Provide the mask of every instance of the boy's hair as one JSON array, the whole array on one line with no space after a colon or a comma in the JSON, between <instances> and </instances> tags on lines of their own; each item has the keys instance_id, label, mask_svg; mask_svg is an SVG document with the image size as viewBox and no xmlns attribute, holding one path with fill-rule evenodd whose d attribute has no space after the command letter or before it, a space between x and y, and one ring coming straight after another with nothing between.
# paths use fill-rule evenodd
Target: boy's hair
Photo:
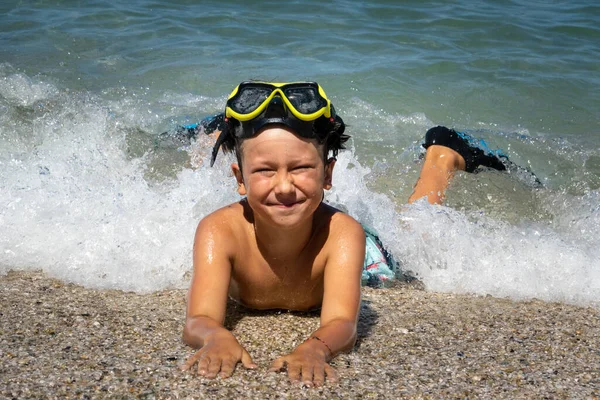
<instances>
[{"instance_id":1,"label":"boy's hair","mask_svg":"<svg viewBox=\"0 0 600 400\"><path fill-rule=\"evenodd\" d=\"M345 149L344 143L351 137L343 133L346 126L341 118L336 115L334 122L325 117L321 117L314 121L313 126L314 137L319 145L324 145L324 161L326 161L330 153L333 158L337 157L339 150ZM241 145L246 138L238 138L234 133L241 123L235 119L231 118L226 121L224 128L219 137L221 146L225 152L233 152L236 156L238 163L241 168L242 157Z\"/></svg>"}]
</instances>

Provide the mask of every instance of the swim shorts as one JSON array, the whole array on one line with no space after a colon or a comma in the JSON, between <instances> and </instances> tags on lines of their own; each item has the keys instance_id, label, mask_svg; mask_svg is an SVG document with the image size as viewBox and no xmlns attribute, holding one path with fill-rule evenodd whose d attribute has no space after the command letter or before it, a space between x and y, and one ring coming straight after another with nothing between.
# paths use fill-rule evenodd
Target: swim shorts
<instances>
[{"instance_id":1,"label":"swim shorts","mask_svg":"<svg viewBox=\"0 0 600 400\"><path fill-rule=\"evenodd\" d=\"M377 287L377 288L389 286L395 277L395 272L398 266L392 256L383 246L379 238L373 230L363 225L366 237L365 260L362 275L361 284L364 286Z\"/></svg>"}]
</instances>

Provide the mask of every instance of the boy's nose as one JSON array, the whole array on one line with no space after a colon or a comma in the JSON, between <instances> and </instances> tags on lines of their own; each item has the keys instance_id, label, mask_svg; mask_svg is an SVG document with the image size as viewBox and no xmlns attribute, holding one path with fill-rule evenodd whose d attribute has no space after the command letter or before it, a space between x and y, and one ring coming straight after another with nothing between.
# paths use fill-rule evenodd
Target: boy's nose
<instances>
[{"instance_id":1,"label":"boy's nose","mask_svg":"<svg viewBox=\"0 0 600 400\"><path fill-rule=\"evenodd\" d=\"M275 188L275 192L278 194L282 194L291 193L294 191L293 178L287 171L282 171L277 174L277 180Z\"/></svg>"}]
</instances>

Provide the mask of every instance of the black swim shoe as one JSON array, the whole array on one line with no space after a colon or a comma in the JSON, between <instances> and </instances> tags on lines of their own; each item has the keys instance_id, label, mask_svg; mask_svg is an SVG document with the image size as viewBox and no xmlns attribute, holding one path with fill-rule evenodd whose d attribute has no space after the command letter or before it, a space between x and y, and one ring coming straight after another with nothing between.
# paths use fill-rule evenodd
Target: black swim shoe
<instances>
[{"instance_id":1,"label":"black swim shoe","mask_svg":"<svg viewBox=\"0 0 600 400\"><path fill-rule=\"evenodd\" d=\"M466 134L442 126L438 126L428 130L425 136L425 142L423 146L426 149L432 145L439 145L447 147L456 151L464 158L466 166L466 172L473 172L480 166L491 168L502 171L507 169L502 159L508 160L508 157L500 150L491 150L484 140L474 138Z\"/></svg>"},{"instance_id":2,"label":"black swim shoe","mask_svg":"<svg viewBox=\"0 0 600 400\"><path fill-rule=\"evenodd\" d=\"M542 183L532 171L527 168L521 167L509 160L508 156L498 149L494 150L490 149L484 140L475 138L462 132L458 132L443 126L438 126L428 130L425 136L425 142L422 146L426 149L432 145L441 145L454 150L460 154L465 160L465 171L471 173L480 171L480 167L490 168L501 171L506 171L517 176L517 178L532 187L541 187Z\"/></svg>"}]
</instances>

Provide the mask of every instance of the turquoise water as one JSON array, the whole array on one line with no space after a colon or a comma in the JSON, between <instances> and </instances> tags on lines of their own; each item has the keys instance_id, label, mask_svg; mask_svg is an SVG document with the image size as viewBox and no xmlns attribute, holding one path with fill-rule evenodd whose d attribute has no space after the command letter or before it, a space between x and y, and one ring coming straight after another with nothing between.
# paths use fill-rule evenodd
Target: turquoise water
<instances>
[{"instance_id":1,"label":"turquoise water","mask_svg":"<svg viewBox=\"0 0 600 400\"><path fill-rule=\"evenodd\" d=\"M166 286L184 286L191 261L191 239L199 217L237 198L224 156L213 169L205 166L212 140L203 138L193 144L160 142L157 135L221 110L227 94L242 80L253 78L284 81L303 79L320 81L349 127L353 148L340 157L328 201L342 206L359 220L374 227L406 269L416 274L429 289L525 298L533 297L584 304L599 303L600 153L600 7L591 1L531 2L520 1L420 2L371 1L367 4L339 0L325 3L315 1L259 2L132 1L122 5L98 1L4 1L0 7L0 220L5 228L0 235L0 270L41 268L59 278L92 286L154 291ZM421 140L426 129L439 123L470 132L503 149L513 161L536 172L545 188L534 189L518 176L495 173L459 174L448 193L448 207L403 206L420 171Z\"/></svg>"}]
</instances>

